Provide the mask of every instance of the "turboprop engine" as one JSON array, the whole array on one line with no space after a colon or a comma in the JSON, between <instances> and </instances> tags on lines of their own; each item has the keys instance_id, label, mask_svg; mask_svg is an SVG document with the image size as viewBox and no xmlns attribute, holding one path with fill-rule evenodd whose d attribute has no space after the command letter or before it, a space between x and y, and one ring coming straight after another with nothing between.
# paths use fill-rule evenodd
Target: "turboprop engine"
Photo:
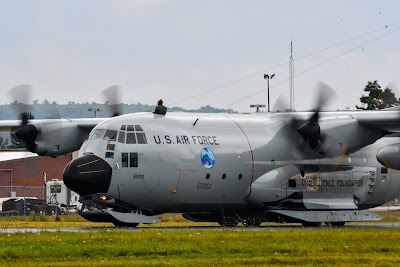
<instances>
[{"instance_id":1,"label":"turboprop engine","mask_svg":"<svg viewBox=\"0 0 400 267\"><path fill-rule=\"evenodd\" d=\"M400 144L394 144L387 146L379 150L376 156L377 160L383 165L389 168L393 169L400 170Z\"/></svg>"},{"instance_id":2,"label":"turboprop engine","mask_svg":"<svg viewBox=\"0 0 400 267\"><path fill-rule=\"evenodd\" d=\"M14 134L20 139L25 142L27 148L30 152L35 153L41 156L51 156L53 157L78 150L82 143L82 138L83 134L77 123L67 120L60 119L56 120L49 120L37 121L23 125Z\"/></svg>"}]
</instances>

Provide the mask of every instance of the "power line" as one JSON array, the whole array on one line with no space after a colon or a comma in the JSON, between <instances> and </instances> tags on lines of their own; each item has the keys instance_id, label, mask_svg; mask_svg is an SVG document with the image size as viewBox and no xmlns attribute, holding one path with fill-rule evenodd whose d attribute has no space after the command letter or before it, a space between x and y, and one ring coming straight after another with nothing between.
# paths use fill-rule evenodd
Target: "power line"
<instances>
[{"instance_id":1,"label":"power line","mask_svg":"<svg viewBox=\"0 0 400 267\"><path fill-rule=\"evenodd\" d=\"M358 46L346 51L346 52L340 54L323 62L318 64L295 75L293 76L295 77L299 76L303 74L319 67L340 57L366 45L375 41L400 29L400 27L381 35ZM224 107L222 108L225 109L252 97L265 91L268 88L265 88L252 94L235 102ZM270 87L275 87L289 80L288 78L277 83Z\"/></svg>"},{"instance_id":2,"label":"power line","mask_svg":"<svg viewBox=\"0 0 400 267\"><path fill-rule=\"evenodd\" d=\"M179 103L184 102L190 99L203 95L222 88L239 82L247 79L261 74L280 67L284 66L288 64L288 62L286 62L277 65L268 69L264 70L258 72L227 83L221 85L210 89L199 93L169 104L171 106L175 105ZM400 23L400 21L398 21L388 25L360 35L349 39L344 41L314 52L310 53L298 58L294 59L294 61L299 61L306 58L330 49L344 44L355 40L371 34L382 30L387 29L387 28Z\"/></svg>"}]
</instances>

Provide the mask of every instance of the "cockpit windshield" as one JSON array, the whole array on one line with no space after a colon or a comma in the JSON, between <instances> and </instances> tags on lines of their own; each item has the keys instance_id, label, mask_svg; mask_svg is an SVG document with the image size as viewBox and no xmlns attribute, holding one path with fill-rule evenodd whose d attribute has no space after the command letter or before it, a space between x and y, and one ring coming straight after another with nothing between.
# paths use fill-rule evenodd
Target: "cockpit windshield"
<instances>
[{"instance_id":1,"label":"cockpit windshield","mask_svg":"<svg viewBox=\"0 0 400 267\"><path fill-rule=\"evenodd\" d=\"M96 129L91 138L89 139L93 140L98 139L102 139L104 135L105 131L105 129Z\"/></svg>"},{"instance_id":2,"label":"cockpit windshield","mask_svg":"<svg viewBox=\"0 0 400 267\"><path fill-rule=\"evenodd\" d=\"M144 132L142 127L139 125L122 125L120 129L118 137L118 143L135 144L147 144L147 140Z\"/></svg>"}]
</instances>

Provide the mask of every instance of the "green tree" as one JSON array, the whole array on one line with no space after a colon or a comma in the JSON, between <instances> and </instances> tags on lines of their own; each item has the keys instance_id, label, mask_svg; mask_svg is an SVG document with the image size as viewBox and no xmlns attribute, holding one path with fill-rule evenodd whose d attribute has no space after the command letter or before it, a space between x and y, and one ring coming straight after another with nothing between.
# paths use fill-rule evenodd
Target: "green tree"
<instances>
[{"instance_id":1,"label":"green tree","mask_svg":"<svg viewBox=\"0 0 400 267\"><path fill-rule=\"evenodd\" d=\"M395 96L391 89L387 88L383 91L382 90L380 85L379 85L377 80L373 81L375 82L368 81L368 83L364 89L364 91L370 94L367 96L363 96L360 98L360 102L366 104L366 107L360 107L356 105L357 110L358 109L371 110L375 110L388 108L399 104L400 102Z\"/></svg>"}]
</instances>

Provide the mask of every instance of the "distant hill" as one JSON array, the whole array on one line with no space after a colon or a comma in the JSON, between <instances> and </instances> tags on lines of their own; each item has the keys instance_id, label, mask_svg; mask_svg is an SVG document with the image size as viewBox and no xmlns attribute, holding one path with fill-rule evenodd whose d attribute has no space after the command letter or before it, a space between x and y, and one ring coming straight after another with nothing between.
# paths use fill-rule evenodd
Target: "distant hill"
<instances>
[{"instance_id":1,"label":"distant hill","mask_svg":"<svg viewBox=\"0 0 400 267\"><path fill-rule=\"evenodd\" d=\"M40 103L36 99L33 104L28 106L29 111L34 115L35 119L52 118L81 118L94 117L94 111L88 111L89 108L101 110L97 113L97 117L110 117L111 115L110 107L106 104L101 104L94 102L79 103L71 102L67 104L58 104L55 102L50 102L46 100ZM18 119L18 116L20 108L17 107L21 104L15 103L0 105L0 120L7 120ZM120 104L119 108L120 108L123 114L139 112L151 112L155 110L155 105L150 105L139 103L135 104ZM176 111L187 112L212 113L238 113L230 109L219 109L207 105L197 109L188 110L177 107L168 108L168 112L172 112Z\"/></svg>"}]
</instances>

